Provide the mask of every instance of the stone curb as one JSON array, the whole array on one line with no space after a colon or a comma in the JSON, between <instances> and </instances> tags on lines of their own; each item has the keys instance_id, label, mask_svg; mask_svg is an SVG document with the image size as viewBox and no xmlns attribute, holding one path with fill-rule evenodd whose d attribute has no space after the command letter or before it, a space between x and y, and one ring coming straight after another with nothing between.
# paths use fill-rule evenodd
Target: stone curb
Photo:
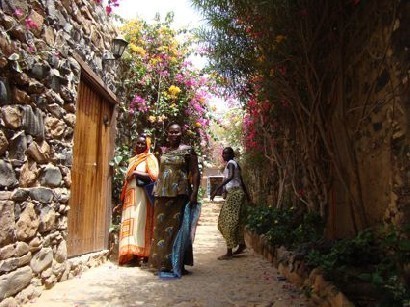
<instances>
[{"instance_id":1,"label":"stone curb","mask_svg":"<svg viewBox=\"0 0 410 307\"><path fill-rule=\"evenodd\" d=\"M270 262L277 268L279 272L285 279L303 289L307 289L309 298L316 306L349 307L354 307L355 305L341 292L332 284L324 278L320 269L316 268L309 271L302 258L298 257L292 252L287 250L283 247L276 248L270 245L268 241L264 235L259 235L246 228L245 233L245 241L248 247L252 248L256 254L261 255Z\"/></svg>"}]
</instances>

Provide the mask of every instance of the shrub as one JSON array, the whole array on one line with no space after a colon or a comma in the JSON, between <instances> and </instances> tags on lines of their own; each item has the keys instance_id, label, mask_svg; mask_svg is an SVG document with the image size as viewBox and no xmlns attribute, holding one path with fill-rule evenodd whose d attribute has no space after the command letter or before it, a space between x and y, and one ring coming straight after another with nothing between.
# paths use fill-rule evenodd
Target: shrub
<instances>
[{"instance_id":1,"label":"shrub","mask_svg":"<svg viewBox=\"0 0 410 307\"><path fill-rule=\"evenodd\" d=\"M312 250L307 257L307 262L309 266L322 268L327 279L332 281L348 295L349 289L353 289L355 284L366 282L372 286L373 290L372 294L378 297L374 298L383 306L410 306L410 291L404 277L403 267L407 264L410 258L410 240L401 232L394 228L389 228L380 230L371 229L367 229L361 232L353 239L345 239L337 241L327 250Z\"/></svg>"},{"instance_id":2,"label":"shrub","mask_svg":"<svg viewBox=\"0 0 410 307\"><path fill-rule=\"evenodd\" d=\"M310 213L301 213L294 207L284 209L280 209L272 207L260 206L248 208L247 227L251 230L259 234L265 234L269 241L274 246L279 246L283 245L287 247L294 247L303 243L319 240L323 236L324 222L318 214L312 212Z\"/></svg>"}]
</instances>

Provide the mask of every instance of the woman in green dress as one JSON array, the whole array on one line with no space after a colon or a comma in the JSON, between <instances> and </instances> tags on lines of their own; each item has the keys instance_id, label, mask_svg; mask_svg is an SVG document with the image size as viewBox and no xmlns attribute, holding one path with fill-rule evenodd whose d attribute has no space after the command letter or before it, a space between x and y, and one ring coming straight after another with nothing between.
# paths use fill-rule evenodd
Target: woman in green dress
<instances>
[{"instance_id":1,"label":"woman in green dress","mask_svg":"<svg viewBox=\"0 0 410 307\"><path fill-rule=\"evenodd\" d=\"M178 233L182 227L184 218L191 224L188 226L194 228L199 214L199 207L197 199L200 180L200 175L197 156L192 147L181 143L182 135L182 127L178 124L171 124L167 129L167 135L169 146L163 150L160 160L160 168L157 182L154 191L155 198L154 215L154 231L149 260L149 265L157 271L179 275L179 273L188 274L183 265L193 265L192 238L189 238L186 245L182 249L182 255L176 255L175 251Z\"/></svg>"}]
</instances>

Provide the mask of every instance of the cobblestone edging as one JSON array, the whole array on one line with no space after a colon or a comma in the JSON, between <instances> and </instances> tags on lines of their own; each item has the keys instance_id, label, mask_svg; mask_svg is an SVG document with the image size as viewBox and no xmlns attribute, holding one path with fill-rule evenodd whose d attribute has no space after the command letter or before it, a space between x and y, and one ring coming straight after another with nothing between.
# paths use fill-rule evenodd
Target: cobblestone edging
<instances>
[{"instance_id":1,"label":"cobblestone edging","mask_svg":"<svg viewBox=\"0 0 410 307\"><path fill-rule=\"evenodd\" d=\"M96 267L104 263L108 260L108 250L104 250L102 251L88 254L68 259L67 264L70 268L68 272L67 279L70 279L80 275L84 272L91 268ZM62 278L60 281L66 280Z\"/></svg>"},{"instance_id":2,"label":"cobblestone edging","mask_svg":"<svg viewBox=\"0 0 410 307\"><path fill-rule=\"evenodd\" d=\"M9 297L0 302L0 307L9 307L20 306L38 297L40 297L44 289L52 288L54 285L55 274L58 273L59 275L58 281L65 281L80 276L84 272L91 268L96 267L106 262L108 258L108 250L104 250L102 251L71 258L64 262L64 266L60 268L60 272L54 272L53 270L49 270L49 275L50 283L44 284L41 279L33 278L27 287L21 291L14 297ZM10 283L8 288L12 289L12 287L18 286L20 283L19 278L15 278L16 281Z\"/></svg>"},{"instance_id":3,"label":"cobblestone edging","mask_svg":"<svg viewBox=\"0 0 410 307\"><path fill-rule=\"evenodd\" d=\"M284 247L276 248L269 244L264 235L259 235L247 229L245 231L245 239L247 246L252 248L256 254L262 255L266 259L274 265L282 276L292 283L302 288L308 289L311 301L317 306L347 307L354 306L354 304L348 300L348 298L333 285L329 282L325 280L319 269L314 269L310 271L305 265L304 260L299 257L290 251L287 251Z\"/></svg>"}]
</instances>

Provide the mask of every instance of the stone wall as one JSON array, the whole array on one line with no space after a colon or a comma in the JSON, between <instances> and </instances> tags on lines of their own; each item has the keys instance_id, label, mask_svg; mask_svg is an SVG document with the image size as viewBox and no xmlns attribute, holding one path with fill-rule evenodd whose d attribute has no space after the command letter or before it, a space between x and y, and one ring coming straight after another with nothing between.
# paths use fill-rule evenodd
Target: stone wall
<instances>
[{"instance_id":1,"label":"stone wall","mask_svg":"<svg viewBox=\"0 0 410 307\"><path fill-rule=\"evenodd\" d=\"M67 259L67 214L70 209L68 203L70 196L73 139L77 94L82 69L73 56L78 56L89 65L95 74L101 77L115 94L114 65L103 72L102 56L110 47L111 40L117 33L110 23L103 7L93 1L77 0L1 0L0 5L0 286L0 306L21 304L41 293L42 289L52 287L56 282L75 276L88 267L98 264L106 258L106 251L73 259Z\"/></svg>"},{"instance_id":2,"label":"stone wall","mask_svg":"<svg viewBox=\"0 0 410 307\"><path fill-rule=\"evenodd\" d=\"M334 135L332 141L340 159L345 179L344 183L335 177L333 185L333 198L330 210L330 235L337 238L355 235L355 231L372 226L380 225L383 221L402 227L410 218L409 170L410 138L409 86L408 75L409 65L408 54L410 30L407 25L410 14L410 5L408 1L397 1L383 0L373 6L369 4L369 11L364 11L357 28L351 35L356 38L345 52L346 68L343 92L338 99L344 107L334 113L332 123ZM344 185L349 186L348 194ZM366 24L366 29L359 27Z\"/></svg>"}]
</instances>

